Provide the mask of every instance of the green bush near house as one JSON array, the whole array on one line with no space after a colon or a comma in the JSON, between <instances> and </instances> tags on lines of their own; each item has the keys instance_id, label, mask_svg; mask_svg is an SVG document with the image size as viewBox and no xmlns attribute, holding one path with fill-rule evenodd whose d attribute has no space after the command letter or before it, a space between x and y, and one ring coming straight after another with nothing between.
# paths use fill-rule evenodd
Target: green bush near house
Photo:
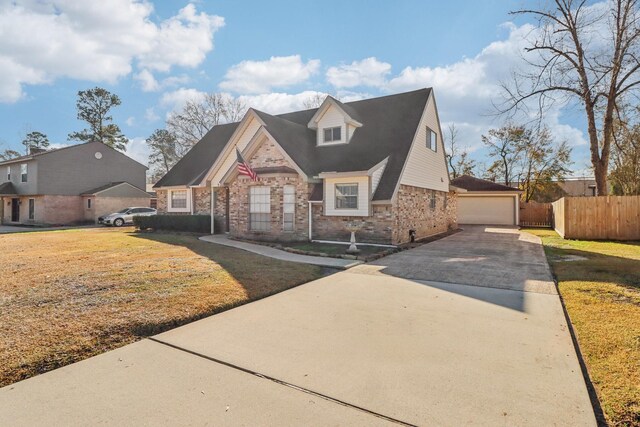
<instances>
[{"instance_id":1,"label":"green bush near house","mask_svg":"<svg viewBox=\"0 0 640 427\"><path fill-rule=\"evenodd\" d=\"M134 225L141 230L152 229L157 230L180 231L202 233L210 233L211 225L211 215L156 215L152 216L138 216L134 217Z\"/></svg>"}]
</instances>

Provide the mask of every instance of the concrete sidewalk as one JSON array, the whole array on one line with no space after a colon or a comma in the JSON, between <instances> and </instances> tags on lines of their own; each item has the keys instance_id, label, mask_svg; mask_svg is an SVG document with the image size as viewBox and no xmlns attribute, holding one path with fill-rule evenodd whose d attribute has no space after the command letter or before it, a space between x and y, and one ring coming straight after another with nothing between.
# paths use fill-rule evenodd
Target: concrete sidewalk
<instances>
[{"instance_id":1,"label":"concrete sidewalk","mask_svg":"<svg viewBox=\"0 0 640 427\"><path fill-rule=\"evenodd\" d=\"M341 269L346 269L363 263L361 261L335 258L304 255L292 253L267 246L230 239L223 235L209 235L200 237L200 240L240 249L268 257L286 261L310 264Z\"/></svg>"}]
</instances>

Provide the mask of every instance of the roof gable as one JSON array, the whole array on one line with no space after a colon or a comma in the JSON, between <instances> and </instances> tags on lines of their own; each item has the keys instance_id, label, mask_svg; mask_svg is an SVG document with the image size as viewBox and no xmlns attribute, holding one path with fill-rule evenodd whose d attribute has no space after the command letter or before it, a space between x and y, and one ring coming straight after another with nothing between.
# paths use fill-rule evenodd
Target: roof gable
<instances>
[{"instance_id":1,"label":"roof gable","mask_svg":"<svg viewBox=\"0 0 640 427\"><path fill-rule=\"evenodd\" d=\"M307 125L310 129L318 129L318 124L322 117L329 109L334 108L341 112L345 120L345 122L357 127L363 126L360 120L358 120L359 114L351 107L344 104L331 96L327 96L321 105L309 121Z\"/></svg>"}]
</instances>

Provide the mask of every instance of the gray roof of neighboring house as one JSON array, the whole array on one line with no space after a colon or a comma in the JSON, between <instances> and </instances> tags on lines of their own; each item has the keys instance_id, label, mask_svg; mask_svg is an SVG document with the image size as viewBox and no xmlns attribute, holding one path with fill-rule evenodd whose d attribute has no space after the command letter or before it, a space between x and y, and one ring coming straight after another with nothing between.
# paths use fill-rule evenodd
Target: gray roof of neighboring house
<instances>
[{"instance_id":1,"label":"gray roof of neighboring house","mask_svg":"<svg viewBox=\"0 0 640 427\"><path fill-rule=\"evenodd\" d=\"M16 195L17 193L15 188L11 182L5 182L1 184L0 185L0 195Z\"/></svg>"},{"instance_id":2,"label":"gray roof of neighboring house","mask_svg":"<svg viewBox=\"0 0 640 427\"><path fill-rule=\"evenodd\" d=\"M492 191L502 191L506 192L521 191L517 188L511 187L501 184L467 175L463 175L451 180L450 184L456 187L469 191L489 192Z\"/></svg>"},{"instance_id":3,"label":"gray roof of neighboring house","mask_svg":"<svg viewBox=\"0 0 640 427\"><path fill-rule=\"evenodd\" d=\"M94 143L94 141L91 141L83 143L70 145L58 148L48 149L39 152L21 156L6 160L0 161L0 165L5 165L33 159L53 153L74 148L88 144ZM126 154L115 149L105 144L108 149L113 150L117 152L126 156ZM132 161L133 161L143 166L148 169L147 166L128 156Z\"/></svg>"},{"instance_id":4,"label":"gray roof of neighboring house","mask_svg":"<svg viewBox=\"0 0 640 427\"><path fill-rule=\"evenodd\" d=\"M150 194L144 190L137 187L125 181L121 181L117 182L112 182L83 192L79 195L85 196L92 195L96 195L107 190L123 185L123 184L131 188L134 192L136 191L140 193L140 195L144 194L150 197Z\"/></svg>"},{"instance_id":5,"label":"gray roof of neighboring house","mask_svg":"<svg viewBox=\"0 0 640 427\"><path fill-rule=\"evenodd\" d=\"M302 170L309 176L316 176L322 172L342 172L367 170L390 157L372 200L388 200L392 197L401 174L424 109L432 89L421 89L416 91L339 104L352 117L364 125L355 131L349 143L326 146L316 146L316 131L308 128L307 125L318 109L304 110L275 116L259 111L253 110L264 122L268 131ZM216 126L179 161L154 187L192 185L199 183L222 151L238 124L238 123Z\"/></svg>"}]
</instances>

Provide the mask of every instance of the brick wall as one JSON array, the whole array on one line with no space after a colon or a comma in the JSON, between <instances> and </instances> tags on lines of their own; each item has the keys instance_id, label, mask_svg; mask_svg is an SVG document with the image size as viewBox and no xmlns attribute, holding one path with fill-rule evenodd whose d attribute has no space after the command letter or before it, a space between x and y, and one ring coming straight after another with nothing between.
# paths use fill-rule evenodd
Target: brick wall
<instances>
[{"instance_id":1,"label":"brick wall","mask_svg":"<svg viewBox=\"0 0 640 427\"><path fill-rule=\"evenodd\" d=\"M82 197L78 196L65 196L45 195L43 197L44 203L43 222L47 224L69 224L84 221L84 213L82 203Z\"/></svg>"},{"instance_id":2,"label":"brick wall","mask_svg":"<svg viewBox=\"0 0 640 427\"><path fill-rule=\"evenodd\" d=\"M167 199L168 195L168 191L166 190L156 190L157 202L157 210L159 214L166 214L167 212L168 203Z\"/></svg>"},{"instance_id":3,"label":"brick wall","mask_svg":"<svg viewBox=\"0 0 640 427\"><path fill-rule=\"evenodd\" d=\"M405 185L401 185L398 191L397 198L394 208L393 243L398 244L410 242L409 230L416 230L416 239L422 238L447 231L447 230L457 228L456 208L457 200L455 193L447 193ZM430 204L433 197L437 200L435 209L431 209ZM445 195L447 199L445 207Z\"/></svg>"},{"instance_id":4,"label":"brick wall","mask_svg":"<svg viewBox=\"0 0 640 427\"><path fill-rule=\"evenodd\" d=\"M309 186L297 175L266 176L261 176L256 183L243 176L236 179L229 187L229 197L230 201L229 218L230 231L231 235L250 239L276 241L308 240L308 204ZM270 186L271 213L270 228L269 232L256 232L250 230L249 217L249 200L250 186ZM283 231L283 189L284 185L294 185L296 195L294 221L294 231Z\"/></svg>"},{"instance_id":5,"label":"brick wall","mask_svg":"<svg viewBox=\"0 0 640 427\"><path fill-rule=\"evenodd\" d=\"M350 238L350 232L346 227L353 223L361 228L356 233L356 241L371 243L391 244L394 219L392 205L372 205L372 215L367 217L333 216L323 216L323 204L313 204L313 209L312 238L318 240L325 240L348 241Z\"/></svg>"},{"instance_id":6,"label":"brick wall","mask_svg":"<svg viewBox=\"0 0 640 427\"><path fill-rule=\"evenodd\" d=\"M211 190L208 186L204 188L194 188L192 194L194 206L194 214L209 215L211 214Z\"/></svg>"}]
</instances>

